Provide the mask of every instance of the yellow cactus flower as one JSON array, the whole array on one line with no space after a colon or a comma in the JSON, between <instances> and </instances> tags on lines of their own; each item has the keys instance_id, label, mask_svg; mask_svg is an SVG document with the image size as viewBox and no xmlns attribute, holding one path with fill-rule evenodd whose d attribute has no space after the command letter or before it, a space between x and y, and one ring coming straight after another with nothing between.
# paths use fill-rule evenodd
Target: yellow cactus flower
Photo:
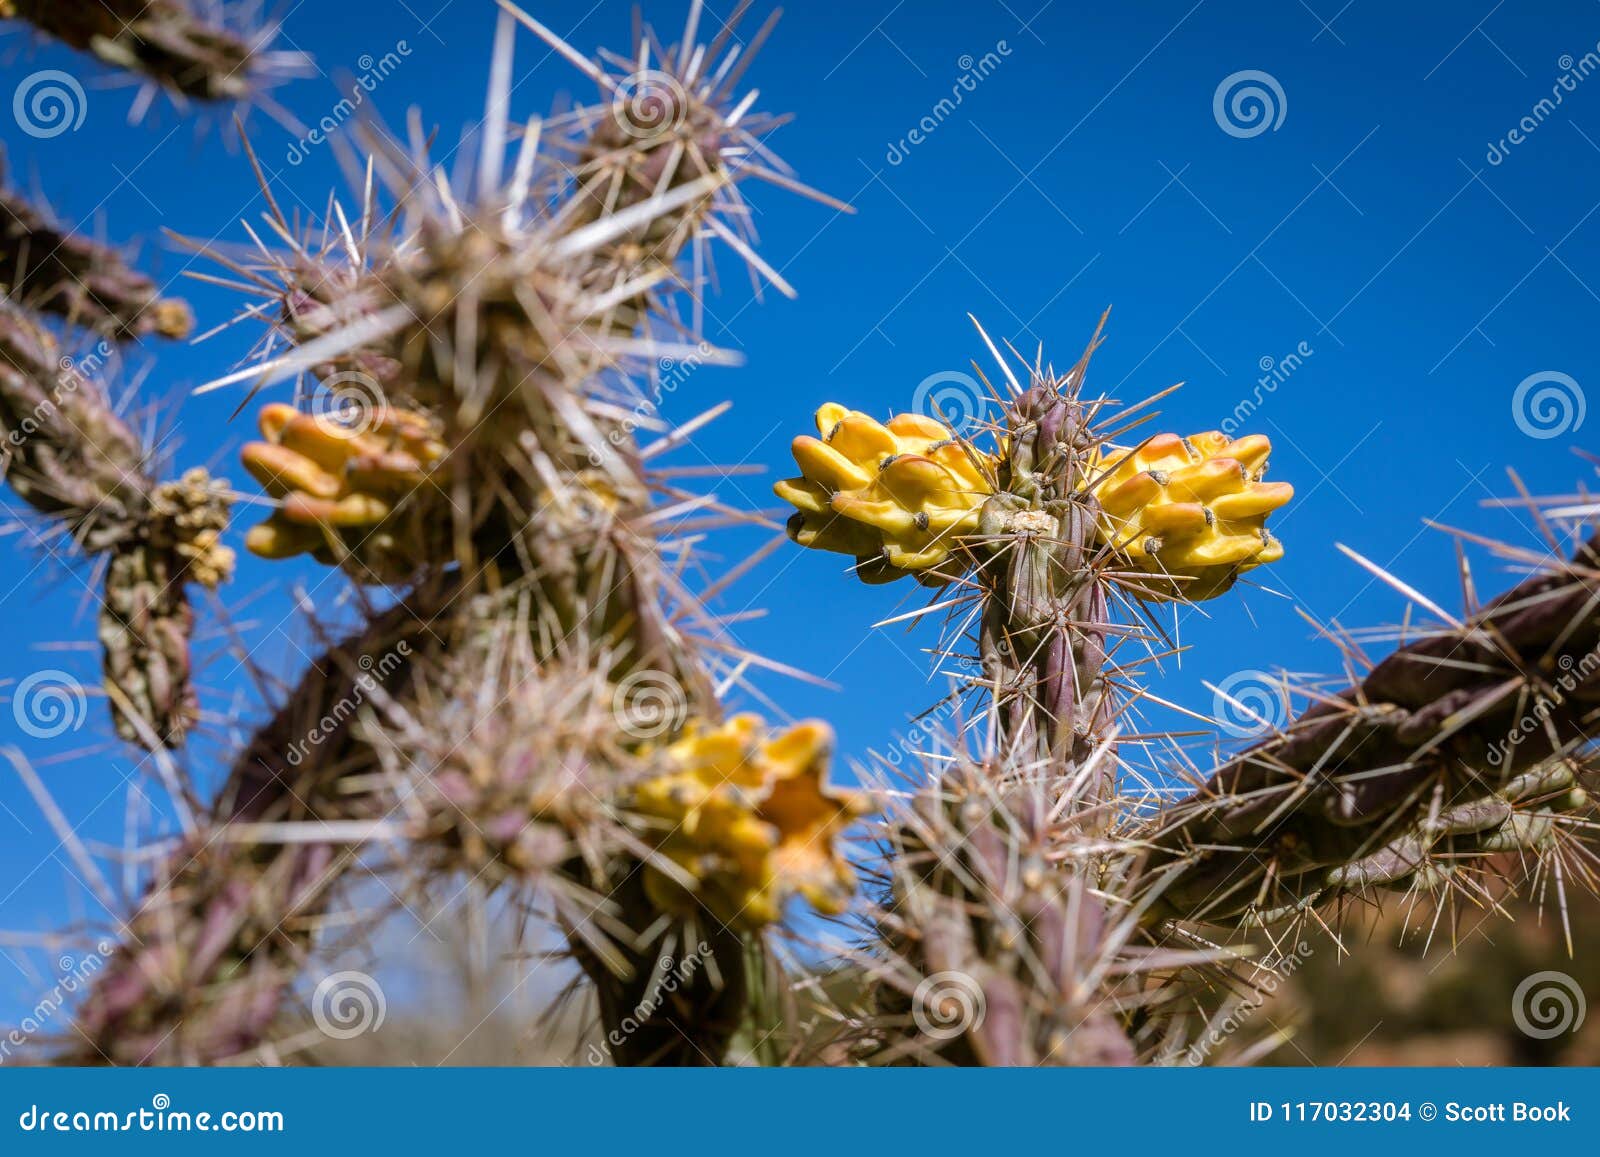
<instances>
[{"instance_id":1,"label":"yellow cactus flower","mask_svg":"<svg viewBox=\"0 0 1600 1157\"><path fill-rule=\"evenodd\" d=\"M662 752L672 769L635 787L629 808L661 829L658 851L695 882L690 891L678 877L651 866L645 882L652 900L664 909L687 915L702 905L729 926L753 930L780 920L785 901L797 893L825 914L843 912L855 885L855 875L835 844L840 832L868 809L863 794L827 788L826 773L834 735L825 724L808 720L773 737L757 715L741 714L717 726L691 720L681 738Z\"/></svg>"},{"instance_id":2,"label":"yellow cactus flower","mask_svg":"<svg viewBox=\"0 0 1600 1157\"><path fill-rule=\"evenodd\" d=\"M962 536L975 532L982 503L993 489L989 479L992 459L952 435L942 423L917 414L897 414L885 424L832 402L816 411L819 437L801 436L793 441L792 450L803 476L776 483L775 494L799 509L788 525L790 535L799 545L854 555L860 562L856 572L867 582L888 582L911 572L935 586L951 578L924 573L946 560Z\"/></svg>"},{"instance_id":3,"label":"yellow cactus flower","mask_svg":"<svg viewBox=\"0 0 1600 1157\"><path fill-rule=\"evenodd\" d=\"M277 403L262 408L258 420L265 441L246 444L241 455L243 464L271 496L282 500L278 510L247 534L246 547L264 558L277 559L308 553L330 565L352 556L364 571L379 579L401 578L416 565L418 545L396 531L392 518L398 505L421 485L447 452L433 421L421 413L385 407L370 416L370 421L348 426Z\"/></svg>"},{"instance_id":4,"label":"yellow cactus flower","mask_svg":"<svg viewBox=\"0 0 1600 1157\"><path fill-rule=\"evenodd\" d=\"M1160 579L1143 584L1154 598L1182 597L1195 602L1227 592L1240 573L1282 558L1283 545L1264 528L1266 517L1293 497L1291 484L1262 482L1272 445L1263 434L1234 439L1213 430L1185 438L1170 434L1156 435L1132 451L1107 446L1099 457L1106 470L1092 487L1102 509L1100 531L1132 568Z\"/></svg>"},{"instance_id":5,"label":"yellow cactus flower","mask_svg":"<svg viewBox=\"0 0 1600 1157\"><path fill-rule=\"evenodd\" d=\"M857 574L867 582L889 582L911 573L927 585L941 585L954 577L947 569L928 573L951 556L961 536L974 533L998 470L999 458L952 437L943 425L917 414L900 414L883 423L831 402L817 411L819 437L801 436L792 445L803 476L777 483L775 493L799 509L788 523L789 534L799 545L857 556ZM1228 591L1241 573L1283 557L1283 545L1264 528L1267 516L1292 498L1290 484L1262 482L1271 443L1262 434L1233 439L1214 431L1190 436L1159 434L1132 450L1108 445L1095 452L1090 466L1099 471L1091 488L1103 511L1097 528L1099 541L1116 549L1118 568L1141 572L1140 593L1144 598L1205 600Z\"/></svg>"}]
</instances>

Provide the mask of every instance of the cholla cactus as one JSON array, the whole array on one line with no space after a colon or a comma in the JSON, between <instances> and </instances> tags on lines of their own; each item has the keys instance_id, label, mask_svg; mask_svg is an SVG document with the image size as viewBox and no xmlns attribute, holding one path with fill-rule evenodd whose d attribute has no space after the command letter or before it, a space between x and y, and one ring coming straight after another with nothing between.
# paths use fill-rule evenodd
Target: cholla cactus
<instances>
[{"instance_id":1,"label":"cholla cactus","mask_svg":"<svg viewBox=\"0 0 1600 1157\"><path fill-rule=\"evenodd\" d=\"M909 577L940 591L914 618L947 614L941 657L965 653L951 723L910 782L830 788L831 729L819 720L786 725L724 710L751 664L693 582L702 515L724 511L652 463L687 438L649 413L656 359L700 342L679 303L698 296L713 240L787 292L753 248L738 184L749 177L802 189L767 153L764 119L735 90L766 28L741 47L730 23L700 46L698 0L677 46L641 29L627 56L589 59L505 0L479 164L465 181L446 179L424 150L375 131L359 205L308 227L272 210L253 254L219 258L259 295L240 316L270 327L250 365L207 386L300 387L257 408L261 437L241 457L273 508L244 540L263 559L310 557L388 601L327 651L240 750L208 806L177 808L183 834L151 859L147 888L61 1053L76 1063L273 1062L291 1054L295 978L357 914L337 911L343 879L357 863L424 896L464 876L559 931L613 1063L1048 1064L1176 1063L1198 1025L1271 973L1278 951L1208 939L1207 923L1273 938L1268 924L1390 887L1481 893L1509 850L1581 875L1573 846L1588 806L1599 543L1417 641L1347 686L1307 688L1312 705L1283 732L1222 760L1190 799L1161 805L1134 788L1175 779L1162 755L1177 739L1145 725L1146 668L1169 647L1157 610L1217 598L1284 551L1265 525L1293 489L1265 479L1267 439L1159 435L1129 444L1133 423L1086 384L1100 330L1067 372L999 352L993 421L969 438L930 416L873 417L829 402L793 450L802 475L777 485L800 545L849 555L869 583ZM183 583L218 584L228 571L222 491L201 473L158 484L142 442L94 390L51 398L52 335L9 303L0 310L0 413L8 428L35 423L10 469L17 493L110 562L103 632L112 701L145 743L171 743L191 722ZM579 67L601 99L514 133L509 110L516 24ZM175 4L155 4L109 53L184 92L169 54L213 48ZM785 916L804 907L862 934L825 983L784 949ZM129 337L146 309L132 291L57 312ZM83 29L88 19L11 1L45 27ZM845 832L881 808L853 863ZM228 96L199 72L193 96Z\"/></svg>"},{"instance_id":2,"label":"cholla cactus","mask_svg":"<svg viewBox=\"0 0 1600 1157\"><path fill-rule=\"evenodd\" d=\"M233 11L217 0L0 0L0 18L20 19L76 49L90 53L107 66L135 74L181 100L236 101L259 95L263 84L300 70L306 61L300 53L268 50L277 30L271 25L253 30L234 26L233 15L247 7L235 4Z\"/></svg>"},{"instance_id":3,"label":"cholla cactus","mask_svg":"<svg viewBox=\"0 0 1600 1157\"><path fill-rule=\"evenodd\" d=\"M100 618L106 689L120 736L150 748L180 745L199 712L190 678L190 638L194 624L186 587L192 583L212 590L231 574L233 553L219 542L230 510L226 487L194 469L175 482L158 483L151 454L135 430L112 408L98 384L61 356L55 337L25 311L0 302L0 427L9 448L4 475L19 496L56 525L38 537L48 547L52 534L65 535L73 549L108 559Z\"/></svg>"},{"instance_id":4,"label":"cholla cactus","mask_svg":"<svg viewBox=\"0 0 1600 1157\"><path fill-rule=\"evenodd\" d=\"M1263 923L1305 914L1311 906L1384 888L1425 891L1453 884L1472 891L1496 852L1523 852L1539 860L1578 840L1589 801L1582 778L1600 691L1591 678L1600 663L1600 622L1594 615L1600 540L1589 539L1568 559L1545 560L1535 575L1471 614L1400 648L1351 687L1333 694L1310 687L1311 705L1292 723L1222 765L1193 797L1163 815L1155 836L1160 863L1175 861L1185 869L1154 912L1204 922Z\"/></svg>"},{"instance_id":5,"label":"cholla cactus","mask_svg":"<svg viewBox=\"0 0 1600 1157\"><path fill-rule=\"evenodd\" d=\"M193 323L187 304L180 300L160 298L152 280L130 267L116 251L55 224L50 215L10 189L0 188L0 288L11 300L120 339L154 334L170 338L186 338Z\"/></svg>"},{"instance_id":6,"label":"cholla cactus","mask_svg":"<svg viewBox=\"0 0 1600 1157\"><path fill-rule=\"evenodd\" d=\"M425 159L381 148L374 158L413 214L391 234L367 233L335 249L308 241L286 254L262 253L277 279L275 349L243 378L306 372L320 379L334 418L271 403L260 415L266 441L246 447L245 464L281 505L247 540L258 554L312 551L361 581L447 594L448 624L435 624L375 721L292 769L262 753L284 739L284 718L326 714L338 682L308 686L244 755L273 769L264 795L309 824L368 815L370 795L339 784L413 782L414 830L451 869L476 863L500 884L560 897L556 913L610 1023L630 1021L658 983L651 971L664 943L706 945L705 969L691 989L647 1019L617 1058L687 1063L721 1059L742 1019L747 960L791 894L839 907L851 879L832 842L859 808L822 790L820 732L799 730L753 747L747 772L712 755L720 740L752 725L722 731L712 673L725 651L694 628L710 621L666 556L677 515L652 510L653 486L618 402L646 406L617 388L666 345L643 323L668 307L678 255L720 237L761 267L742 237L737 180L772 173L744 159L765 124L729 91L738 74L717 64L726 33L709 54L690 43L668 50L643 108L629 97L634 80L585 63L606 101L571 117L576 139L539 152L540 133L529 131L515 173L503 182L494 143L508 139L504 88L492 94L484 164L473 191L440 190ZM177 870L142 905L167 912L192 901L190 921L208 923L220 898ZM673 708L650 736L669 740L693 718L694 735L644 747L629 699L644 684L660 687ZM549 792L572 783L527 761L537 733L539 749L559 748L599 810L556 804ZM260 885L281 903L310 847L272 859ZM587 689L564 716L587 724L528 731L528 721L571 688ZM662 814L692 781L705 793L681 830ZM318 864L333 875L355 850L317 841ZM313 921L328 892L295 899L300 920ZM429 743L432 735L472 736L463 753ZM679 916L663 931L658 900L670 894ZM736 798L713 780L721 771L746 781ZM746 822L725 824L727 805L754 807ZM509 66L510 24L503 24L499 58ZM368 223L383 216L369 200L354 217ZM237 833L238 817L223 811L212 822ZM228 988L209 956L200 973ZM241 763L235 778L250 784L261 774ZM515 17L575 56L528 16ZM644 62L655 40L646 35L635 56ZM149 949L129 947L126 969ZM154 1004L122 1015L160 1015ZM688 854L697 836L713 844Z\"/></svg>"},{"instance_id":7,"label":"cholla cactus","mask_svg":"<svg viewBox=\"0 0 1600 1157\"><path fill-rule=\"evenodd\" d=\"M798 545L857 556L856 575L869 583L891 582L910 573L925 585L944 586L971 561L950 563L979 529L984 501L996 491L995 476L1004 454L983 452L935 419L915 414L897 414L885 424L831 402L816 412L820 438L800 436L792 446L803 476L777 483L774 493L799 509L787 528ZM1139 596L1151 602L1179 596L1192 603L1224 594L1243 572L1282 558L1282 546L1265 528L1266 517L1293 498L1290 484L1262 482L1271 443L1261 434L1233 441L1216 431L1191 436L1159 435L1130 450L1104 443L1087 459L1085 469L1097 476L1088 489L1099 505L1098 542L1112 546L1122 566L1152 576L1140 584Z\"/></svg>"}]
</instances>

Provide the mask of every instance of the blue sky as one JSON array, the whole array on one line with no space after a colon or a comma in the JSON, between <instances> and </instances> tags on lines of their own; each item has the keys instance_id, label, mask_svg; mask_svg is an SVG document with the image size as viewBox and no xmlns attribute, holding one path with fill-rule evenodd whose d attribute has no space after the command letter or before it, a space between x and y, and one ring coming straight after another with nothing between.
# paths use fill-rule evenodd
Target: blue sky
<instances>
[{"instance_id":1,"label":"blue sky","mask_svg":"<svg viewBox=\"0 0 1600 1157\"><path fill-rule=\"evenodd\" d=\"M716 483L724 501L775 510L769 482L793 472L787 443L829 399L881 416L909 407L920 383L988 362L967 313L996 336L1071 364L1105 306L1114 311L1089 384L1130 401L1182 380L1159 425L1182 433L1215 428L1249 399L1248 429L1273 438L1272 478L1294 482L1298 497L1273 519L1288 555L1261 580L1285 597L1248 589L1182 617L1187 653L1158 677L1160 695L1208 711L1212 684L1249 670L1336 671L1339 657L1297 613L1354 627L1394 621L1404 603L1335 550L1342 542L1454 606L1453 553L1425 519L1531 542L1518 517L1480 504L1511 492L1508 466L1536 493L1569 492L1589 471L1568 447L1594 443L1572 406L1553 437L1532 437L1513 414L1519 385L1539 374L1576 404L1600 376L1591 336L1600 317L1600 77L1580 76L1600 37L1600 3L1151 2L1135 6L1028 0L892 3L795 4L749 76L767 110L797 114L772 142L807 181L857 206L853 217L769 188L751 190L764 253L801 294L755 304L736 286L708 304L708 338L745 358L743 367L697 369L668 400L668 416L687 418L725 398L736 403L689 455L766 470ZM10 35L1 99L42 68L74 69L88 88L82 127L43 140L25 133L0 99L0 128L13 182L44 191L61 214L142 245L148 267L192 300L204 331L238 304L228 292L179 279L198 264L162 239L162 229L241 244L263 206L246 162L215 127L201 133L160 103L140 125L126 123L132 97L71 54ZM860 586L839 557L783 548L721 598L721 610L768 609L737 630L745 645L832 682L834 690L770 678L761 687L794 716L825 716L838 730L843 758L882 749L943 691L928 676L933 631L870 626L918 604L918 588ZM322 72L278 94L307 123L326 115L368 58L401 57L372 98L392 122L416 104L449 141L478 120L495 15L490 0L303 0L287 13L287 39L314 56ZM10 538L0 598L6 633L0 685L53 669L97 687L92 611L81 567L64 566ZM27 735L0 709L0 743L18 745L87 840L119 843L131 760L111 739L103 702L92 699L80 726L47 740ZM38 931L91 911L73 866L20 780L0 774L0 928ZM251 433L233 392L186 398L189 388L233 366L255 334L233 332L194 348L156 345L144 396L175 402L178 466L215 462L243 486L235 450ZM315 643L289 597L296 582L336 614L342 583L319 569L244 561L231 590L238 640L265 670L291 680ZM281 202L315 214L341 178L326 146L289 165L293 135L257 114L250 127ZM264 707L212 616L203 650L206 707L247 729ZM588 83L526 34L519 37L513 115L524 119ZM550 1L532 10L581 49L627 45L629 4ZM1270 128L1230 116L1228 97L1241 84L1262 86L1275 107ZM732 566L764 537L738 531L708 546ZM202 781L231 736L219 726L192 753ZM13 951L0 960L0 989L38 990ZM670 35L685 4L666 0L645 14ZM1480 590L1514 581L1494 563L1479 563Z\"/></svg>"}]
</instances>

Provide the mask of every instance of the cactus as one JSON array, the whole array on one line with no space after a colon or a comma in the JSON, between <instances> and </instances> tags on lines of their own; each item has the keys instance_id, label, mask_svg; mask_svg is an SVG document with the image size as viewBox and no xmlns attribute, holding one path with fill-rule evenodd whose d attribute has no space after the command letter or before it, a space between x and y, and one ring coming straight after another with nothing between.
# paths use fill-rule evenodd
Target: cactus
<instances>
[{"instance_id":1,"label":"cactus","mask_svg":"<svg viewBox=\"0 0 1600 1157\"><path fill-rule=\"evenodd\" d=\"M268 327L249 363L202 388L243 386L260 434L240 455L270 510L242 539L259 559L311 561L351 588L362 622L324 652L231 756L208 803L173 779L181 835L148 857L114 954L52 1058L83 1064L278 1062L306 1044L291 995L310 964L371 923L338 907L358 866L403 894L431 895L465 879L554 930L613 1064L1119 1065L1193 1063L1196 1038L1285 966L1279 922L1332 923L1378 888L1483 899L1518 860L1583 881L1600 633L1600 539L1561 562L1510 553L1539 571L1502 596L1414 639L1358 678L1308 686L1300 718L1244 750L1221 755L1187 798L1167 802L1178 736L1150 731L1142 717L1171 608L1219 599L1285 550L1267 523L1294 490L1264 477L1271 446L1262 435L1129 435L1155 413L1094 394L1087 379L1102 328L1065 373L978 334L995 361L992 415L966 432L933 415L874 416L828 401L792 448L800 476L777 483L794 543L851 557L859 580L931 588L915 619L947 617L935 653L960 660L934 750L902 780L869 769L863 788L831 786L832 728L737 710L729 703L752 664L706 601L738 572L699 584L703 522L734 517L654 462L691 435L651 412L657 358L699 343L700 271L717 243L785 293L790 287L755 251L739 186L751 178L809 193L769 155L765 118L736 89L771 23L741 43L745 2L705 45L698 0L676 45L641 27L625 55L584 56L508 0L503 0L478 163L447 180L424 146L367 123L359 199L310 224L270 207L252 255L209 253L250 296L238 320ZM226 489L198 470L164 482L144 441L87 377L60 378L59 338L35 314L120 339L178 331L180 316L118 258L23 206L0 242L0 268L18 299L0 304L0 425L15 436L6 480L64 538L107 563L100 635L118 731L147 747L175 747L199 720L190 684L191 584L215 589L229 574ZM6 10L186 97L247 96L260 49L174 2L144 5L116 30L84 11L12 0ZM525 29L578 68L599 98L515 132L510 117L512 46ZM789 916L803 910L837 923L851 939L823 974ZM1593 510L1545 515L1577 528Z\"/></svg>"},{"instance_id":2,"label":"cactus","mask_svg":"<svg viewBox=\"0 0 1600 1157\"><path fill-rule=\"evenodd\" d=\"M1152 837L1159 860L1181 863L1184 874L1161 897L1158 914L1203 922L1264 922L1376 889L1435 888L1485 866L1493 852L1555 853L1581 833L1588 797L1581 780L1600 693L1591 676L1600 664L1600 622L1594 612L1600 540L1589 539L1568 558L1545 560L1534 575L1474 612L1396 650L1351 687L1326 696L1319 690L1298 719L1220 766L1195 795L1166 811Z\"/></svg>"},{"instance_id":3,"label":"cactus","mask_svg":"<svg viewBox=\"0 0 1600 1157\"><path fill-rule=\"evenodd\" d=\"M151 279L131 268L116 251L55 224L49 215L15 192L0 187L0 290L15 302L65 318L69 323L104 332L116 339L154 335L178 339L187 337L193 322L187 305L179 299L161 299Z\"/></svg>"},{"instance_id":4,"label":"cactus","mask_svg":"<svg viewBox=\"0 0 1600 1157\"><path fill-rule=\"evenodd\" d=\"M60 353L56 338L25 310L0 302L0 426L11 450L4 474L15 493L48 519L85 555L107 557L99 627L106 689L119 736L149 748L180 745L199 712L190 678L193 617L186 590L191 583L213 590L231 575L233 554L220 540L230 509L226 487L196 468L174 482L158 483L152 458L142 439L110 405L97 384ZM40 532L39 541L49 546L50 532Z\"/></svg>"},{"instance_id":5,"label":"cactus","mask_svg":"<svg viewBox=\"0 0 1600 1157\"><path fill-rule=\"evenodd\" d=\"M263 80L299 64L299 53L271 53L267 48L274 31L271 27L253 32L230 27L226 8L209 0L94 0L82 3L62 3L57 0L0 0L0 18L23 19L40 31L80 51L90 53L106 66L136 74L179 98L206 101L239 101L258 93Z\"/></svg>"}]
</instances>

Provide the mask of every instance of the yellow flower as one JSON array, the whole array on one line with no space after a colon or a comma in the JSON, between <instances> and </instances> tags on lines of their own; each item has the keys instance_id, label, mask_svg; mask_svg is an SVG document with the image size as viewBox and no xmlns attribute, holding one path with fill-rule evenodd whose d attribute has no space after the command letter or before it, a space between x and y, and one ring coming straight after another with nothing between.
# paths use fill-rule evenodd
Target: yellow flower
<instances>
[{"instance_id":1,"label":"yellow flower","mask_svg":"<svg viewBox=\"0 0 1600 1157\"><path fill-rule=\"evenodd\" d=\"M1132 451L1111 447L1101 450L1100 461L1107 470L1091 487L1102 508L1100 533L1133 569L1158 578L1139 584L1155 599L1182 597L1197 602L1226 592L1241 573L1283 557L1283 545L1264 528L1267 516L1293 498L1291 484L1262 482L1271 446L1265 435L1251 435L1234 440L1214 430L1184 438L1171 434L1156 435Z\"/></svg>"},{"instance_id":2,"label":"yellow flower","mask_svg":"<svg viewBox=\"0 0 1600 1157\"><path fill-rule=\"evenodd\" d=\"M858 574L867 582L888 582L912 572L933 586L947 582L953 575L932 576L924 573L947 559L961 537L975 532L982 502L992 493L992 459L952 436L945 425L917 414L898 414L885 424L832 402L816 412L819 437L800 436L791 447L803 476L776 483L775 493L799 509L788 525L790 535L799 545L854 555L859 559Z\"/></svg>"},{"instance_id":3,"label":"yellow flower","mask_svg":"<svg viewBox=\"0 0 1600 1157\"><path fill-rule=\"evenodd\" d=\"M651 821L660 834L657 850L693 881L692 889L658 867L647 868L646 885L652 899L664 909L687 915L702 905L729 926L753 930L780 920L785 901L797 893L825 914L843 912L855 885L854 874L835 843L844 829L868 808L863 794L827 788L826 773L834 735L823 722L805 721L773 737L756 715L742 714L718 726L691 720L680 739L663 752L672 770L639 784L630 795L631 810Z\"/></svg>"},{"instance_id":4,"label":"yellow flower","mask_svg":"<svg viewBox=\"0 0 1600 1157\"><path fill-rule=\"evenodd\" d=\"M360 569L381 580L403 577L419 562L419 546L395 525L395 509L417 488L428 485L427 475L446 455L432 419L412 411L384 407L351 427L280 404L270 404L262 408L258 422L266 441L246 444L241 455L244 466L281 505L268 519L250 530L245 543L253 553L273 560L309 552L322 563L337 564L351 556Z\"/></svg>"},{"instance_id":5,"label":"yellow flower","mask_svg":"<svg viewBox=\"0 0 1600 1157\"><path fill-rule=\"evenodd\" d=\"M911 573L927 585L942 585L956 576L941 565L958 548L960 537L976 533L983 504L993 491L1000 459L954 437L939 422L914 414L895 415L885 424L831 402L817 411L819 437L801 436L792 445L803 476L777 483L775 493L799 509L787 524L790 536L803 546L857 556L857 574L868 582L889 582ZM1137 594L1154 601L1180 597L1199 602L1227 592L1241 573L1283 557L1282 544L1265 529L1266 517L1293 497L1290 484L1262 482L1271 446L1262 434L1233 439L1215 431L1185 437L1161 433L1132 450L1108 445L1092 452L1092 490L1101 507L1097 539L1115 549L1114 568L1140 573Z\"/></svg>"}]
</instances>

